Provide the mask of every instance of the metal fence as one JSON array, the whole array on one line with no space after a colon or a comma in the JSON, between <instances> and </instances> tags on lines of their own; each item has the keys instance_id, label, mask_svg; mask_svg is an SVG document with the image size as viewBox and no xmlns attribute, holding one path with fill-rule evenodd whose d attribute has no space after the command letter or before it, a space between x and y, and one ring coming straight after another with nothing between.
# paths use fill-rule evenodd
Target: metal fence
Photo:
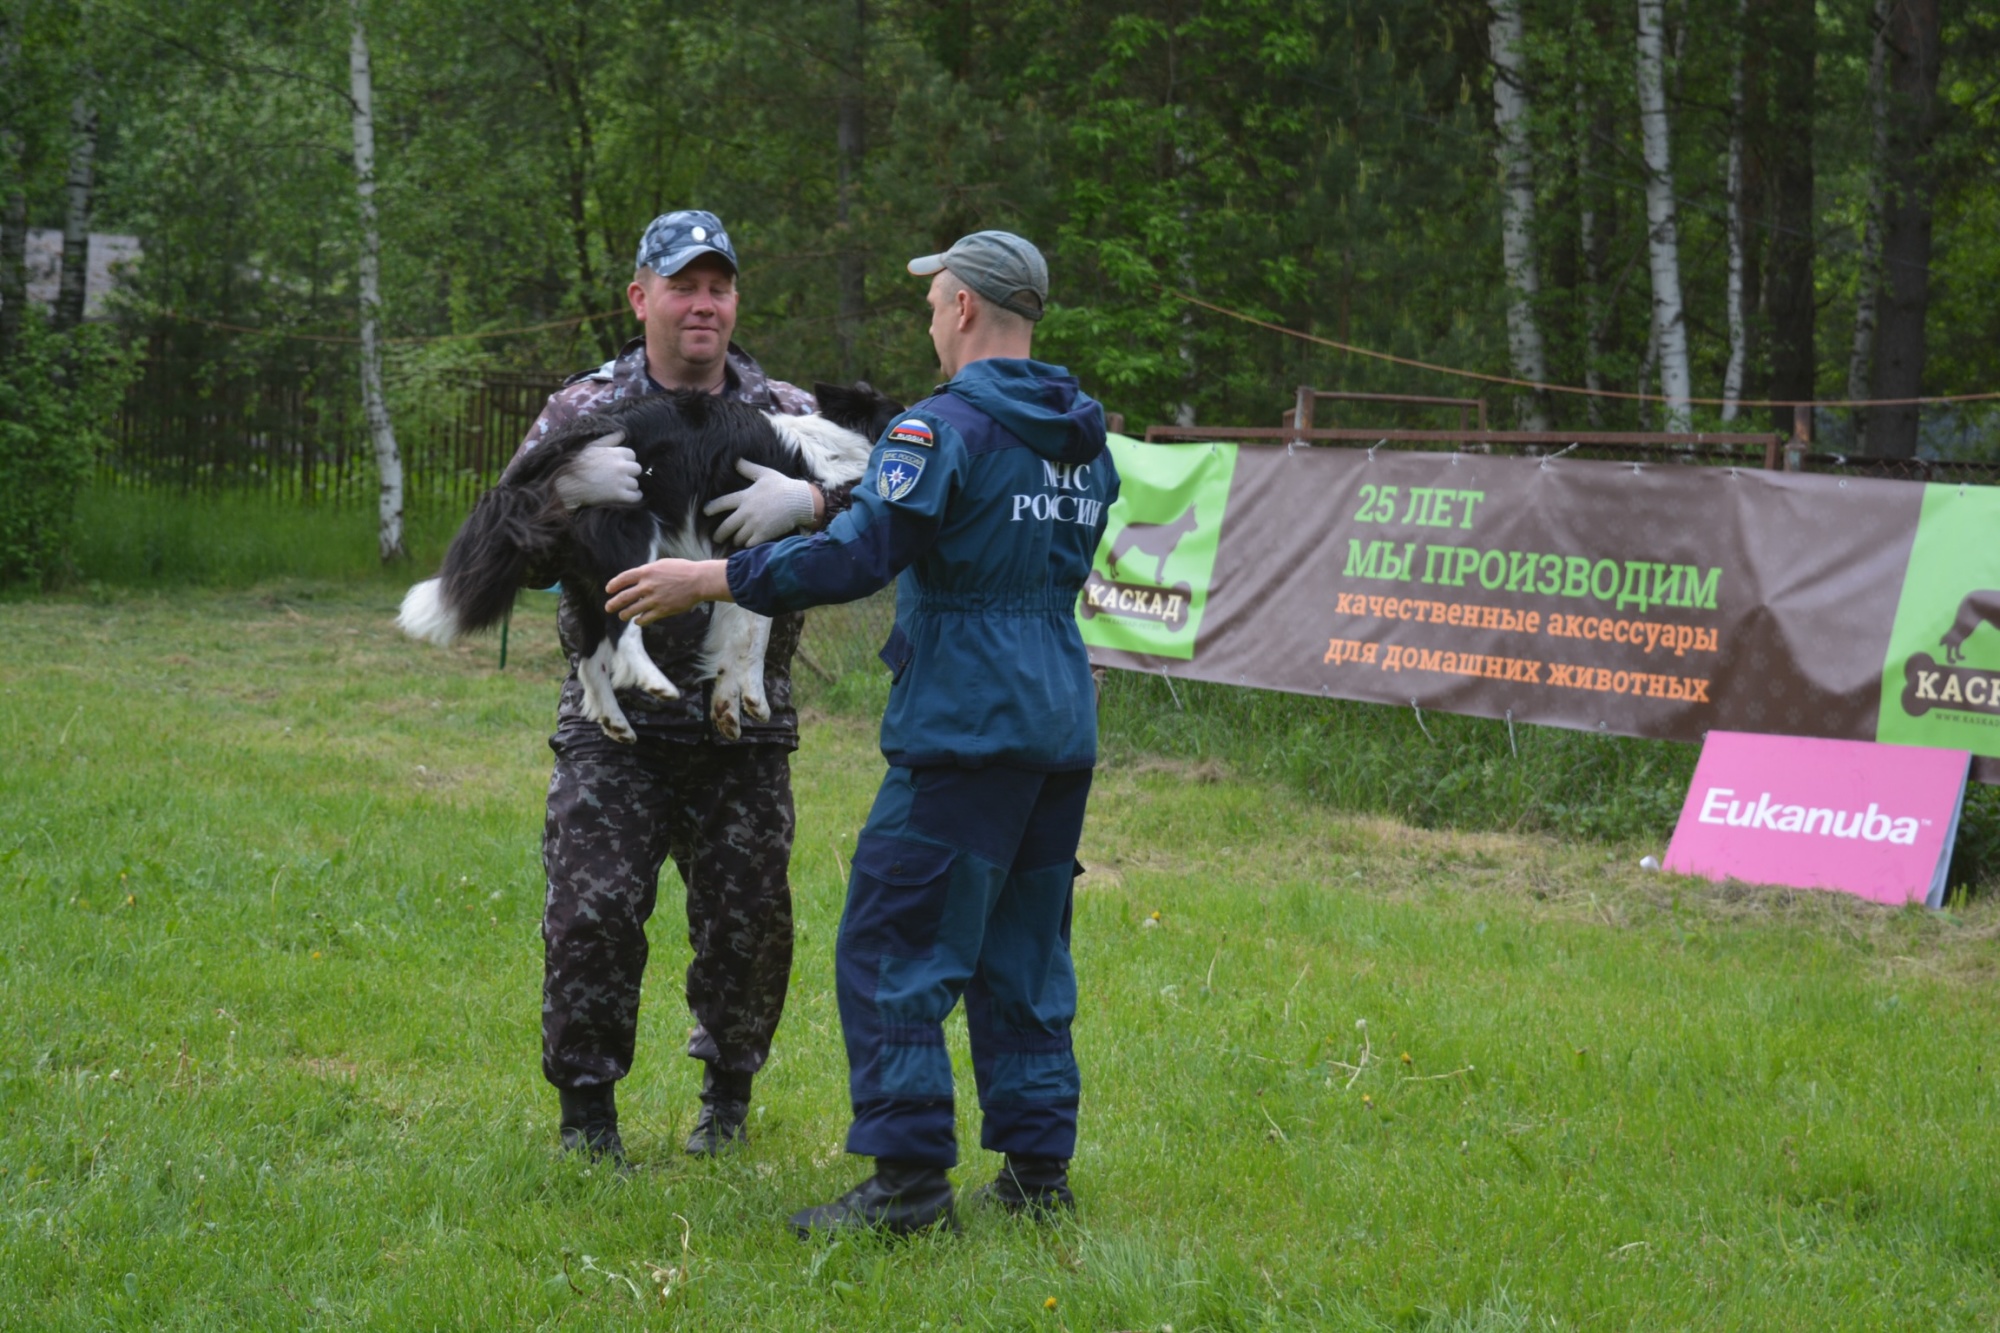
<instances>
[{"instance_id":1,"label":"metal fence","mask_svg":"<svg viewBox=\"0 0 2000 1333\"><path fill-rule=\"evenodd\" d=\"M1485 400L1332 393L1301 385L1296 404L1277 427L1150 426L1143 437L1150 442L1230 441L1526 456L1563 456L1635 463L1723 466L1799 471L1874 478L1989 485L2000 484L2000 461L1881 458L1814 449L1809 415L1800 411L1794 435L1750 432L1530 432L1487 429ZM1316 427L1314 407L1322 402L1362 402L1379 409L1382 405L1430 407L1456 411L1460 417L1459 429ZM1476 411L1480 426L1468 429L1466 416Z\"/></svg>"},{"instance_id":2,"label":"metal fence","mask_svg":"<svg viewBox=\"0 0 2000 1333\"><path fill-rule=\"evenodd\" d=\"M287 501L333 505L374 499L377 477L356 388L344 381L329 388L306 376L256 375L195 381L164 362L149 362L120 409L111 446L99 460L99 478L107 484L196 493L249 490ZM483 375L425 390L417 411L399 413L396 425L409 502L466 505L498 476L562 376L529 373Z\"/></svg>"},{"instance_id":3,"label":"metal fence","mask_svg":"<svg viewBox=\"0 0 2000 1333\"><path fill-rule=\"evenodd\" d=\"M231 377L187 374L168 358L151 359L121 407L112 444L99 462L103 483L196 493L245 489L300 503L373 502L376 473L352 376L256 373ZM1814 449L1803 416L1800 433L1525 432L1487 430L1485 400L1334 393L1301 386L1296 406L1278 427L1147 427L1147 441L1233 440L1494 454L1555 455L1634 462L1733 466L1924 481L2000 484L2000 462L1877 458ZM467 376L406 393L396 421L409 504L464 508L491 483L512 456L561 375L529 372ZM1314 426L1314 407L1323 404L1380 412L1390 407L1454 411L1461 422L1457 430L1333 428Z\"/></svg>"}]
</instances>

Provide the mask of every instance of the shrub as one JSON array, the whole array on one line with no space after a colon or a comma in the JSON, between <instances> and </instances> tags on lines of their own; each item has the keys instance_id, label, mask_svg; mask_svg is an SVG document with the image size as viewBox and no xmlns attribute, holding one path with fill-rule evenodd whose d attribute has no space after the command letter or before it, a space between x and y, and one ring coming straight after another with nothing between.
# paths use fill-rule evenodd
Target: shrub
<instances>
[{"instance_id":1,"label":"shrub","mask_svg":"<svg viewBox=\"0 0 2000 1333\"><path fill-rule=\"evenodd\" d=\"M29 311L22 323L20 346L0 369L0 583L48 582L64 569L78 492L103 444L130 376L130 362L112 329L102 325L84 325L63 335L50 329L36 312Z\"/></svg>"}]
</instances>

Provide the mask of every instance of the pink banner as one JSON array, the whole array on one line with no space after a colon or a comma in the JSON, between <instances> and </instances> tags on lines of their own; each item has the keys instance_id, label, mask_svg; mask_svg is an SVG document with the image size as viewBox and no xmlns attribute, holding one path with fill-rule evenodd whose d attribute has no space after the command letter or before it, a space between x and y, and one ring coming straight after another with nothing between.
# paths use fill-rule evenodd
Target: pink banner
<instances>
[{"instance_id":1,"label":"pink banner","mask_svg":"<svg viewBox=\"0 0 2000 1333\"><path fill-rule=\"evenodd\" d=\"M1708 734L1664 867L1670 871L1708 878L1841 891L1890 905L1922 900L1939 907L1969 768L1969 753L1914 746L1718 731Z\"/></svg>"}]
</instances>

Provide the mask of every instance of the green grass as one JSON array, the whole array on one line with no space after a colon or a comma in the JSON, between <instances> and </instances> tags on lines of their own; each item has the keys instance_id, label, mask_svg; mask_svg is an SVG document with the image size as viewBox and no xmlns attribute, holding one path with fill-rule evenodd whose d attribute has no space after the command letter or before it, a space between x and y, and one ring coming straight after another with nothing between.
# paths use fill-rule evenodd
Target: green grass
<instances>
[{"instance_id":1,"label":"green grass","mask_svg":"<svg viewBox=\"0 0 2000 1333\"><path fill-rule=\"evenodd\" d=\"M289 583L247 592L124 594L0 605L0 892L0 1325L29 1328L1213 1329L1975 1329L2000 1322L2000 1061L1993 902L1941 914L1884 911L1831 896L1716 888L1637 872L1634 848L1527 833L1441 831L1333 811L1286 779L1148 751L1120 724L1093 798L1075 928L1083 997L1077 1036L1086 1082L1076 1221L1048 1232L980 1215L959 1240L805 1247L782 1232L783 1214L852 1184L830 956L845 860L881 769L867 723L817 711L797 759L799 949L792 997L744 1155L719 1165L683 1161L697 1070L679 1055L685 949L675 894L663 894L638 1066L620 1098L638 1171L625 1180L556 1156L553 1097L537 1072L539 825L557 662L545 616L522 617L505 674L490 641L447 653L401 642L388 625L395 587ZM958 1179L983 1181L994 1160L970 1149ZM970 1101L962 1023L952 1045Z\"/></svg>"},{"instance_id":2,"label":"green grass","mask_svg":"<svg viewBox=\"0 0 2000 1333\"><path fill-rule=\"evenodd\" d=\"M1695 746L1525 726L1346 701L1277 694L1114 671L1103 682L1104 749L1114 762L1147 754L1222 765L1235 775L1274 783L1336 809L1388 815L1427 828L1545 832L1664 850L1698 754ZM407 520L408 563L385 569L377 558L372 514L363 507L303 508L248 494L192 496L100 486L82 496L72 582L97 589L245 588L275 580L401 588L435 568L463 512L455 502L418 503ZM887 595L815 615L799 680L799 697L826 712L873 720L887 701L887 679L874 656L888 630L894 602ZM1982 892L2000 880L2000 788L1972 789L1949 881L1957 892Z\"/></svg>"},{"instance_id":3,"label":"green grass","mask_svg":"<svg viewBox=\"0 0 2000 1333\"><path fill-rule=\"evenodd\" d=\"M133 588L212 587L240 589L274 579L408 581L411 568L434 569L465 513L463 504L413 503L406 515L405 545L412 558L411 566L384 571L380 563L375 514L370 506L309 506L279 503L257 493L186 494L98 485L80 494L70 554L71 582Z\"/></svg>"}]
</instances>

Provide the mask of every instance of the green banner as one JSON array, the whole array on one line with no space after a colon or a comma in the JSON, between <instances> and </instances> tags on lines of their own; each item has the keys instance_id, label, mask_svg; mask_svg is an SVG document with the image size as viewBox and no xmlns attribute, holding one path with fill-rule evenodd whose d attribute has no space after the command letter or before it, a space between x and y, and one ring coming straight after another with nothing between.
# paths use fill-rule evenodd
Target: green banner
<instances>
[{"instance_id":1,"label":"green banner","mask_svg":"<svg viewBox=\"0 0 2000 1333\"><path fill-rule=\"evenodd\" d=\"M2000 489L1933 484L1926 486L1918 526L1898 602L1883 672L1877 740L1967 750L1979 755L2000 755Z\"/></svg>"},{"instance_id":2,"label":"green banner","mask_svg":"<svg viewBox=\"0 0 2000 1333\"><path fill-rule=\"evenodd\" d=\"M1238 452L1236 445L1154 447L1114 433L1108 443L1120 476L1120 497L1110 511L1107 529L1077 608L1083 640L1092 647L1191 661L1207 601Z\"/></svg>"}]
</instances>

